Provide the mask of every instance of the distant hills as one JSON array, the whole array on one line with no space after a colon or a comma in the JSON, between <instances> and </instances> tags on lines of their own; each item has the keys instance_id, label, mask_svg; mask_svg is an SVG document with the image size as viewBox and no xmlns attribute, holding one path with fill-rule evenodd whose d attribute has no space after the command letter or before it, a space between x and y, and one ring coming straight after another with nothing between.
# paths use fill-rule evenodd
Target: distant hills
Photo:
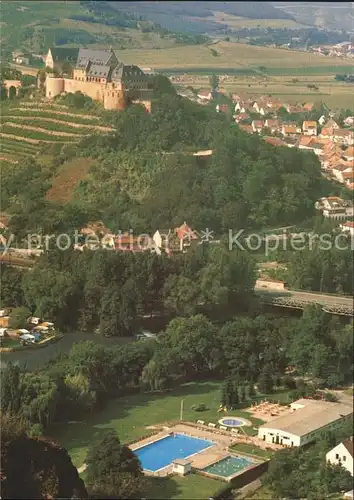
<instances>
[{"instance_id":1,"label":"distant hills","mask_svg":"<svg viewBox=\"0 0 354 500\"><path fill-rule=\"evenodd\" d=\"M354 33L354 10L352 2L285 2L271 2L272 6L276 8L280 8L285 12L291 15L298 23L335 30L344 30Z\"/></svg>"},{"instance_id":2,"label":"distant hills","mask_svg":"<svg viewBox=\"0 0 354 500\"><path fill-rule=\"evenodd\" d=\"M219 23L213 22L211 18L216 11L222 12L235 16L253 19L283 19L294 20L292 14L272 5L270 2L213 2L185 1L181 2L175 1L133 1L119 2L109 2L114 7L124 12L131 13L135 12L154 22L159 24L168 29L175 31L202 33L213 31L219 31L227 27Z\"/></svg>"},{"instance_id":3,"label":"distant hills","mask_svg":"<svg viewBox=\"0 0 354 500\"><path fill-rule=\"evenodd\" d=\"M199 39L193 39L193 35L182 37L163 28L152 21L144 19L135 12L121 11L116 7L112 8L114 2L100 1L41 1L1 2L1 23L0 38L2 58L7 58L11 52L16 49L38 53L46 51L49 46L111 46L116 49L135 48L163 48L170 47L178 43L200 43Z\"/></svg>"}]
</instances>

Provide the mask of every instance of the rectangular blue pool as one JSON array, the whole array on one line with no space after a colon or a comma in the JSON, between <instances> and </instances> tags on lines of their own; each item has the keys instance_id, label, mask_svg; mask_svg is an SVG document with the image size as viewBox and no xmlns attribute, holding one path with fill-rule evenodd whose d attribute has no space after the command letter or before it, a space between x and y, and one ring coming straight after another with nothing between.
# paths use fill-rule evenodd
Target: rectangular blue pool
<instances>
[{"instance_id":1,"label":"rectangular blue pool","mask_svg":"<svg viewBox=\"0 0 354 500\"><path fill-rule=\"evenodd\" d=\"M135 455L139 458L143 469L154 472L167 466L176 459L185 459L206 449L214 445L212 441L192 437L181 434L173 434L134 450Z\"/></svg>"}]
</instances>

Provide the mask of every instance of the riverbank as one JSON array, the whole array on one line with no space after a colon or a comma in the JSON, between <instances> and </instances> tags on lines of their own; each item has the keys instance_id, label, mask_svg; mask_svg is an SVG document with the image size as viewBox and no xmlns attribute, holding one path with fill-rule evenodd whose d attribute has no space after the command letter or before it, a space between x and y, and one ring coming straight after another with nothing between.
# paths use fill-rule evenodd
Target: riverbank
<instances>
[{"instance_id":1,"label":"riverbank","mask_svg":"<svg viewBox=\"0 0 354 500\"><path fill-rule=\"evenodd\" d=\"M40 342L32 344L33 343L28 343L24 345L20 344L13 345L12 347L1 347L0 349L0 353L19 352L17 351L29 350L47 347L51 344L53 344L57 342L63 338L65 336L62 334L55 334L40 341Z\"/></svg>"}]
</instances>

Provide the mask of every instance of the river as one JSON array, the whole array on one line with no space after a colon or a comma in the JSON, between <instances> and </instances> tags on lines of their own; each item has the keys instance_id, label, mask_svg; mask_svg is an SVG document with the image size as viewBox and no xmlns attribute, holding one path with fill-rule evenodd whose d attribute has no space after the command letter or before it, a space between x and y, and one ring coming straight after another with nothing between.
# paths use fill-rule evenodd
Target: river
<instances>
[{"instance_id":1,"label":"river","mask_svg":"<svg viewBox=\"0 0 354 500\"><path fill-rule=\"evenodd\" d=\"M18 364L32 371L43 368L43 366L60 353L68 352L70 350L74 343L87 340L92 340L96 343L104 345L108 347L124 343L133 341L134 337L124 338L115 337L107 338L99 335L80 333L68 333L60 340L57 343L48 345L47 347L38 349L34 348L24 349L23 351L7 352L1 354L0 367L2 370L10 360L13 364Z\"/></svg>"}]
</instances>

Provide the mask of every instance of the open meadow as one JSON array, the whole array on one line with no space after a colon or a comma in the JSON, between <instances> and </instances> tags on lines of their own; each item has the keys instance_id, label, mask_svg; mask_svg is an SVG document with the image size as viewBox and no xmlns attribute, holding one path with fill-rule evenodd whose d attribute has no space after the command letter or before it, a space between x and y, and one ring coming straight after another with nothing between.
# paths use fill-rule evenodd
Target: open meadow
<instances>
[{"instance_id":1,"label":"open meadow","mask_svg":"<svg viewBox=\"0 0 354 500\"><path fill-rule=\"evenodd\" d=\"M335 75L341 73L348 73L352 71L351 60L332 57L327 57L316 54L285 49L266 47L259 47L238 43L221 41L210 46L202 45L190 47L177 47L160 50L123 50L119 54L124 63L133 63L144 67L148 66L170 75L179 75L179 84L198 88L209 87L208 78L213 72L222 77L221 87L227 92L243 92L254 96L268 94L281 97L287 102L325 102L329 107L340 108L354 108L353 84L335 81ZM308 85L315 85L319 90L309 89Z\"/></svg>"},{"instance_id":2,"label":"open meadow","mask_svg":"<svg viewBox=\"0 0 354 500\"><path fill-rule=\"evenodd\" d=\"M158 50L142 49L127 49L117 53L125 64L136 64L142 67L150 66L160 70L168 68L177 70L190 69L195 69L234 70L250 69L257 70L261 66L283 72L285 67L289 74L301 71L306 75L310 68L319 68L317 72L329 73L328 68L330 68L335 72L338 67L347 68L348 72L352 71L352 60L323 56L317 54L280 48L254 46L233 42L220 41L212 45L182 46Z\"/></svg>"}]
</instances>

